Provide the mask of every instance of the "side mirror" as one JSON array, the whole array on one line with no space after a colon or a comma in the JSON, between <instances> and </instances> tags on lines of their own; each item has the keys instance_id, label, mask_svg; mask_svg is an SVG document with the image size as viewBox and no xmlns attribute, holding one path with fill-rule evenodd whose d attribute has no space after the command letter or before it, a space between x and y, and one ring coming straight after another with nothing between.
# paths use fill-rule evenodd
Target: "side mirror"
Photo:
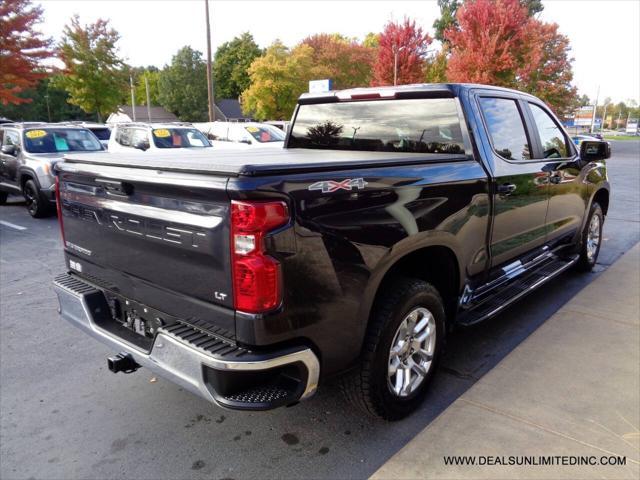
<instances>
[{"instance_id":1,"label":"side mirror","mask_svg":"<svg viewBox=\"0 0 640 480\"><path fill-rule=\"evenodd\" d=\"M150 148L149 142L146 140L138 140L133 145L132 144L133 148L145 151Z\"/></svg>"},{"instance_id":2,"label":"side mirror","mask_svg":"<svg viewBox=\"0 0 640 480\"><path fill-rule=\"evenodd\" d=\"M248 145L252 144L252 143L251 139L245 137L241 139L239 143L241 143L248 144Z\"/></svg>"},{"instance_id":3,"label":"side mirror","mask_svg":"<svg viewBox=\"0 0 640 480\"><path fill-rule=\"evenodd\" d=\"M587 162L603 160L611 157L611 148L609 142L594 140L586 140L581 142L580 147L580 156L583 161Z\"/></svg>"},{"instance_id":4,"label":"side mirror","mask_svg":"<svg viewBox=\"0 0 640 480\"><path fill-rule=\"evenodd\" d=\"M16 150L17 150L15 145L3 145L1 148L1 152L4 154L15 156L16 156Z\"/></svg>"}]
</instances>

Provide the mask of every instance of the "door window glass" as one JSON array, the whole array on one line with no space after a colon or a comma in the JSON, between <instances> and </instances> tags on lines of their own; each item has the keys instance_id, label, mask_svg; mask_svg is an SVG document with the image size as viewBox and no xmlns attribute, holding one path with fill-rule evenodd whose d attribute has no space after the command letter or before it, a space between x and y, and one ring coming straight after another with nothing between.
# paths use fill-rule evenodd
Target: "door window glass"
<instances>
[{"instance_id":1,"label":"door window glass","mask_svg":"<svg viewBox=\"0 0 640 480\"><path fill-rule=\"evenodd\" d=\"M5 134L4 136L3 145L13 145L18 146L19 144L19 134L16 132L8 130Z\"/></svg>"},{"instance_id":2,"label":"door window glass","mask_svg":"<svg viewBox=\"0 0 640 480\"><path fill-rule=\"evenodd\" d=\"M543 152L543 158L564 158L569 156L569 149L564 135L562 131L547 112L537 105L529 103L536 124Z\"/></svg>"},{"instance_id":3,"label":"door window glass","mask_svg":"<svg viewBox=\"0 0 640 480\"><path fill-rule=\"evenodd\" d=\"M480 103L481 107L493 145L495 151L502 157L509 160L529 160L531 157L529 144L520 112L515 100L511 99L484 97L480 97Z\"/></svg>"}]
</instances>

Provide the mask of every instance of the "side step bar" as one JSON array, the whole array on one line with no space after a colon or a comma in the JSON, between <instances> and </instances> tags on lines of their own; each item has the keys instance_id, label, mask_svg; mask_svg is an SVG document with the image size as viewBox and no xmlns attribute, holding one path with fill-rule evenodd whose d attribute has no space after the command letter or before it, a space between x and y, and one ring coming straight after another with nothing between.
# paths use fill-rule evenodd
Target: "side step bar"
<instances>
[{"instance_id":1,"label":"side step bar","mask_svg":"<svg viewBox=\"0 0 640 480\"><path fill-rule=\"evenodd\" d=\"M514 281L497 290L497 292L485 299L480 303L458 315L457 323L467 326L475 324L496 315L516 301L555 277L569 268L578 261L579 256L575 255L567 259L562 259L554 256L548 261L514 279Z\"/></svg>"}]
</instances>

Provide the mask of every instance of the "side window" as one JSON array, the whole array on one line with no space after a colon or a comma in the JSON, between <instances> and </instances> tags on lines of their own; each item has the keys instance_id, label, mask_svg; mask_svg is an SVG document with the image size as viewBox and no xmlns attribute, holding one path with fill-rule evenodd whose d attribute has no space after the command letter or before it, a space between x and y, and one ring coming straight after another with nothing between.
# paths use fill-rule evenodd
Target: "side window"
<instances>
[{"instance_id":1,"label":"side window","mask_svg":"<svg viewBox=\"0 0 640 480\"><path fill-rule=\"evenodd\" d=\"M3 140L3 145L12 145L19 146L19 135L17 132L10 130L6 130L5 133Z\"/></svg>"},{"instance_id":2,"label":"side window","mask_svg":"<svg viewBox=\"0 0 640 480\"><path fill-rule=\"evenodd\" d=\"M116 136L116 142L123 146L130 146L131 144L130 139L131 133L131 129L127 128L118 128L118 130Z\"/></svg>"},{"instance_id":3,"label":"side window","mask_svg":"<svg viewBox=\"0 0 640 480\"><path fill-rule=\"evenodd\" d=\"M530 160L531 156L531 151L530 147L518 106L515 100L510 99L487 97L480 97L480 103L481 107L493 145L495 151L502 157L509 160Z\"/></svg>"},{"instance_id":4,"label":"side window","mask_svg":"<svg viewBox=\"0 0 640 480\"><path fill-rule=\"evenodd\" d=\"M134 129L133 128L132 133L130 140L130 145L134 145L138 142L144 142L149 143L148 135L146 131L147 130L139 129Z\"/></svg>"},{"instance_id":5,"label":"side window","mask_svg":"<svg viewBox=\"0 0 640 480\"><path fill-rule=\"evenodd\" d=\"M530 103L529 105L531 109L538 132L543 151L544 158L565 158L570 155L570 151L566 141L565 135L552 118L544 109L537 105Z\"/></svg>"}]
</instances>

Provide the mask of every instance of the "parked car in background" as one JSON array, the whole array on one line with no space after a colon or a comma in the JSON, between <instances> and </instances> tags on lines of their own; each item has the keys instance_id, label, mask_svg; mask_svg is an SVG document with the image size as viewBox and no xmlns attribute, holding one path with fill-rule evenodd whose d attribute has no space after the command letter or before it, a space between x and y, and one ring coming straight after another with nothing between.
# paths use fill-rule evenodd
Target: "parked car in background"
<instances>
[{"instance_id":1,"label":"parked car in background","mask_svg":"<svg viewBox=\"0 0 640 480\"><path fill-rule=\"evenodd\" d=\"M206 122L192 124L201 131L206 134L209 139L220 143L220 147L224 147L224 142L243 144L252 148L281 148L284 146L285 134L282 130L272 125L264 123L248 122Z\"/></svg>"},{"instance_id":2,"label":"parked car in background","mask_svg":"<svg viewBox=\"0 0 640 480\"><path fill-rule=\"evenodd\" d=\"M176 123L159 124L139 122L131 123L115 124L111 133L108 145L109 152L137 152L144 153L150 151L171 151L175 149L199 150L205 148L211 148L212 144L201 132L190 124Z\"/></svg>"},{"instance_id":3,"label":"parked car in background","mask_svg":"<svg viewBox=\"0 0 640 480\"><path fill-rule=\"evenodd\" d=\"M104 147L108 149L108 144L110 137L111 129L108 125L100 123L79 121L74 121L70 122L61 122L61 124L69 124L79 126L86 128L96 135L96 136Z\"/></svg>"},{"instance_id":4,"label":"parked car in background","mask_svg":"<svg viewBox=\"0 0 640 480\"><path fill-rule=\"evenodd\" d=\"M35 218L44 217L53 212L55 201L55 178L53 174L53 165L63 159L63 155L70 152L97 152L105 150L97 137L88 129L73 125L26 123L9 123L0 125L0 204L4 204L9 194L14 193L24 195L29 213Z\"/></svg>"}]
</instances>

